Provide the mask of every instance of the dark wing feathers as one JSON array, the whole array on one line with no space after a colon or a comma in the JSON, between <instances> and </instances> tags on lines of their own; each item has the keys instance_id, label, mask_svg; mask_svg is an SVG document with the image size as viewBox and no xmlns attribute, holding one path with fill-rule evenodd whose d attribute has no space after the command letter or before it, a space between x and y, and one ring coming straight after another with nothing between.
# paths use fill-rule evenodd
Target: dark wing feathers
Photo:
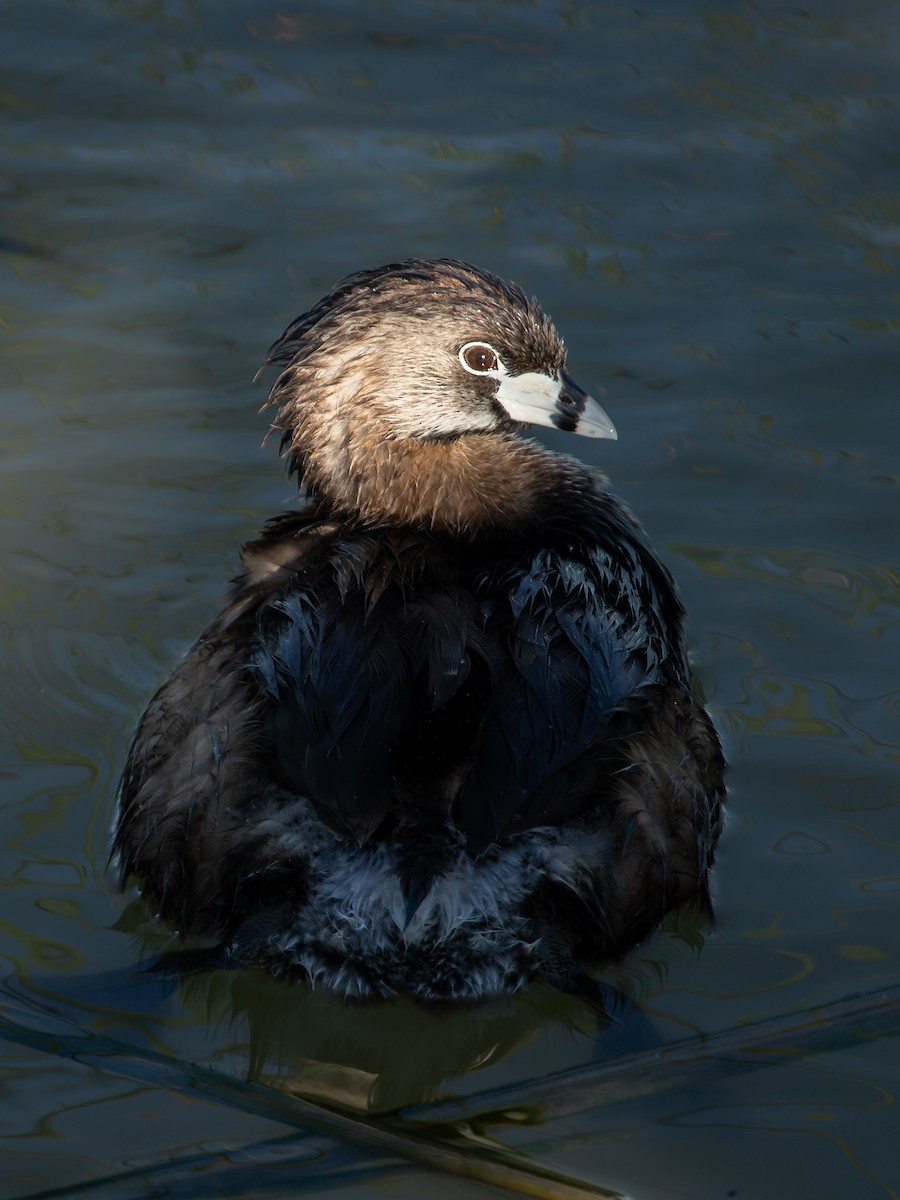
<instances>
[{"instance_id":1,"label":"dark wing feathers","mask_svg":"<svg viewBox=\"0 0 900 1200\"><path fill-rule=\"evenodd\" d=\"M396 612L384 596L370 613L361 592L329 607L296 590L271 607L278 623L261 638L255 658L270 699L275 732L274 771L279 784L292 793L308 795L322 820L337 831L362 841L372 834L391 808L391 767L394 748L409 708L411 681L408 659L397 644L395 632Z\"/></svg>"},{"instance_id":2,"label":"dark wing feathers","mask_svg":"<svg viewBox=\"0 0 900 1200\"><path fill-rule=\"evenodd\" d=\"M468 677L470 668L470 648L478 642L471 612L471 598L463 588L455 587L430 591L404 614L403 625L408 651L419 666L419 676L427 696L430 712L439 709L453 697Z\"/></svg>"},{"instance_id":3,"label":"dark wing feathers","mask_svg":"<svg viewBox=\"0 0 900 1200\"><path fill-rule=\"evenodd\" d=\"M305 797L338 836L364 841L382 825L409 847L408 875L414 881L426 844L440 846L450 817L474 854L504 836L577 817L602 823L634 793L635 847L657 826L709 830L699 838L709 858L718 826L714 809L692 814L690 804L708 805L702 785L708 760L722 777L716 739L701 709L664 703L663 693L690 693L680 645L680 608L663 569L620 534L616 550L550 551L449 546L421 533L371 534L298 515L275 522L249 549L231 601L150 703L137 732L122 779L115 849L123 875L139 873L149 900L180 929L222 929L277 877L282 891L301 894L306 884L292 823L307 821ZM694 836L660 888L703 874ZM626 843L619 856L641 872L642 854ZM680 756L685 761L683 785L666 782ZM656 720L668 740L642 737ZM661 810L641 824L642 805L652 802ZM663 759L640 764L643 745ZM598 899L598 919L619 921Z\"/></svg>"},{"instance_id":4,"label":"dark wing feathers","mask_svg":"<svg viewBox=\"0 0 900 1200\"><path fill-rule=\"evenodd\" d=\"M641 576L650 599L623 575L623 564L599 549L581 555L542 550L476 569L460 557L439 551L430 539L368 538L361 533L349 547L345 536L262 607L254 662L275 730L274 771L279 786L309 797L322 820L339 833L364 842L389 815L399 795L426 810L453 804L453 816L476 854L505 834L562 820L584 808L599 792L602 759L615 755L603 742L616 715L639 704L666 680L663 665L671 656L662 624L644 614L678 602Z\"/></svg>"},{"instance_id":5,"label":"dark wing feathers","mask_svg":"<svg viewBox=\"0 0 900 1200\"><path fill-rule=\"evenodd\" d=\"M494 685L493 700L476 762L460 794L460 820L475 854L504 834L559 820L582 808L598 791L598 751L611 718L628 702L633 702L657 680L655 649L607 603L595 561L576 562L544 551L536 556L509 592L507 604L496 603L485 626L493 649Z\"/></svg>"}]
</instances>

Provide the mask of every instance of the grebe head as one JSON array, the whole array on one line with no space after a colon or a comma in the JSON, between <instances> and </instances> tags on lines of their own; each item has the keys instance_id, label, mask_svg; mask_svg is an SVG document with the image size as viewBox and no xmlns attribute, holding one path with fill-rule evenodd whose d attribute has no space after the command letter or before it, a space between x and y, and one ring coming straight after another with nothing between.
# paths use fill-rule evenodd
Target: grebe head
<instances>
[{"instance_id":1,"label":"grebe head","mask_svg":"<svg viewBox=\"0 0 900 1200\"><path fill-rule=\"evenodd\" d=\"M327 442L332 453L350 453L354 444L391 439L442 440L473 434L509 433L535 423L591 437L617 437L607 413L567 373L565 344L539 305L518 287L459 260L410 260L347 276L305 315L294 321L270 349L266 362L282 368L269 396L291 468L301 471Z\"/></svg>"}]
</instances>

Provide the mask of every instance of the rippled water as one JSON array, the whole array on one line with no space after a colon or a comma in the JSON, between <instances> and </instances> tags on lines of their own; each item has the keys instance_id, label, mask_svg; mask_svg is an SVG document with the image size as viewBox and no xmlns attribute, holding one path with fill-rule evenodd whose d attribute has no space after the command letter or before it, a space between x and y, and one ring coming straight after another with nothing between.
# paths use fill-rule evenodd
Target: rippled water
<instances>
[{"instance_id":1,"label":"rippled water","mask_svg":"<svg viewBox=\"0 0 900 1200\"><path fill-rule=\"evenodd\" d=\"M522 1171L564 1171L587 1186L644 1197L900 1196L895 1132L900 1042L877 997L897 994L900 902L897 399L900 316L900 14L888 3L643 3L324 3L8 0L0 12L3 198L2 638L4 663L0 864L4 1032L2 1195L197 1196L317 1192L477 1195L491 1175L456 1176L494 1144L521 1152ZM603 397L621 435L617 444L547 439L606 468L677 574L689 610L695 667L731 758L729 823L716 870L717 928L704 938L689 913L609 975L636 1003L603 1032L576 1002L540 992L475 1011L427 1013L404 1003L359 1011L251 976L197 977L179 991L132 969L160 941L133 895L117 896L104 868L114 789L128 738L147 696L217 607L240 542L291 499L258 410L266 391L250 380L274 335L346 271L408 255L467 257L535 291L567 337L574 376ZM303 1099L353 1112L404 1113L371 1126L324 1124ZM645 1066L654 1045L687 1044L690 1066ZM744 1031L762 1021L773 1042L743 1043Z\"/></svg>"}]
</instances>

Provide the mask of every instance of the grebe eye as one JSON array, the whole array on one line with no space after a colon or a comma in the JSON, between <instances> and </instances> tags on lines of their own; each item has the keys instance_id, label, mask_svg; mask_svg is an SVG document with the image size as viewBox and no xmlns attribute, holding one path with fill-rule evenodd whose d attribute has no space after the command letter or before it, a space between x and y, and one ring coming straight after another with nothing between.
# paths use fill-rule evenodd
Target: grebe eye
<instances>
[{"instance_id":1,"label":"grebe eye","mask_svg":"<svg viewBox=\"0 0 900 1200\"><path fill-rule=\"evenodd\" d=\"M462 365L472 372L477 373L487 373L497 369L499 362L498 356L491 346L485 343L469 343L461 348L459 355Z\"/></svg>"}]
</instances>

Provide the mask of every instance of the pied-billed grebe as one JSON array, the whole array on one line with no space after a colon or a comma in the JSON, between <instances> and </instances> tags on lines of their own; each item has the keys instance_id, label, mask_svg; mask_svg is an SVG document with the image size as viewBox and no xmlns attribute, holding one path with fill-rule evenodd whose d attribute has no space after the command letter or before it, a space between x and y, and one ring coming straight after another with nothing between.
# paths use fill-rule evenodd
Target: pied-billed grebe
<instances>
[{"instance_id":1,"label":"pied-billed grebe","mask_svg":"<svg viewBox=\"0 0 900 1200\"><path fill-rule=\"evenodd\" d=\"M151 701L135 735L122 781L113 845L123 879L136 875L150 904L182 934L210 935L222 946L222 961L260 965L351 997L477 998L514 990L539 976L566 990L581 987L585 966L621 957L685 898L705 895L720 818L724 765L714 728L692 693L682 634L683 611L670 578L635 521L596 471L517 436L529 422L605 439L617 436L607 416L567 373L565 346L547 316L519 288L462 262L411 260L350 276L287 328L266 359L282 368L270 395L288 462L307 492L303 509L276 517L246 548L230 601Z\"/></svg>"}]
</instances>

